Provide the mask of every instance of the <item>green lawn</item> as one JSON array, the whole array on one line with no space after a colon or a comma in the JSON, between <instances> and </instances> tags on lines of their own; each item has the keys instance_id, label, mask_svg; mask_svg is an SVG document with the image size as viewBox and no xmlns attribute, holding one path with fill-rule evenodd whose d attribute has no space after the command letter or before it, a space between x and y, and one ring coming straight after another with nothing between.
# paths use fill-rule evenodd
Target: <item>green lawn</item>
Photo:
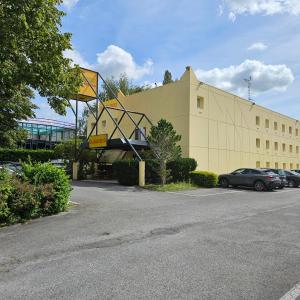
<instances>
[{"instance_id":1,"label":"green lawn","mask_svg":"<svg viewBox=\"0 0 300 300\"><path fill-rule=\"evenodd\" d=\"M188 190L197 189L198 187L190 183L182 182L178 183L173 183L167 184L163 186L161 185L149 184L144 187L144 188L149 190L162 192L177 191Z\"/></svg>"}]
</instances>

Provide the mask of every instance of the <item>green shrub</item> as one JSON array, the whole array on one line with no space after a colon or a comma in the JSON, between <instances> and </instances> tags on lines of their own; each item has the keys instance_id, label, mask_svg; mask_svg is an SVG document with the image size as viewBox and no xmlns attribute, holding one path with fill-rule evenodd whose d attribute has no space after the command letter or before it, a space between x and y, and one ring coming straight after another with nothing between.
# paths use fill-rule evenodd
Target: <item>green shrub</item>
<instances>
[{"instance_id":1,"label":"green shrub","mask_svg":"<svg viewBox=\"0 0 300 300\"><path fill-rule=\"evenodd\" d=\"M0 169L0 224L10 222L11 218L12 218L12 214L8 206L8 205L7 201L11 194L13 189L12 178L12 176L4 169Z\"/></svg>"},{"instance_id":2,"label":"green shrub","mask_svg":"<svg viewBox=\"0 0 300 300\"><path fill-rule=\"evenodd\" d=\"M13 182L14 187L12 192L8 199L8 205L11 213L15 216L17 220L25 220L33 218L38 217L40 212L40 203L37 197L36 189L33 185L28 182L24 182L16 178Z\"/></svg>"},{"instance_id":3,"label":"green shrub","mask_svg":"<svg viewBox=\"0 0 300 300\"><path fill-rule=\"evenodd\" d=\"M209 188L215 187L217 184L218 179L218 175L214 173L210 172L200 171L195 171L191 172L191 179L192 183L200 187L204 187Z\"/></svg>"},{"instance_id":4,"label":"green shrub","mask_svg":"<svg viewBox=\"0 0 300 300\"><path fill-rule=\"evenodd\" d=\"M20 161L27 162L29 161L34 162L46 162L50 160L58 158L54 152L55 151L49 150L39 150L17 149L12 149L0 148L0 161L11 161L16 162Z\"/></svg>"},{"instance_id":5,"label":"green shrub","mask_svg":"<svg viewBox=\"0 0 300 300\"><path fill-rule=\"evenodd\" d=\"M180 158L175 160L168 163L167 162L167 167L170 171L170 182L188 182L190 179L190 173L196 169L197 165L197 163L195 159L191 158Z\"/></svg>"},{"instance_id":6,"label":"green shrub","mask_svg":"<svg viewBox=\"0 0 300 300\"><path fill-rule=\"evenodd\" d=\"M159 162L153 159L147 159L145 162L145 180L147 184L157 184L161 182L160 177L158 173L159 167Z\"/></svg>"},{"instance_id":7,"label":"green shrub","mask_svg":"<svg viewBox=\"0 0 300 300\"><path fill-rule=\"evenodd\" d=\"M130 160L119 160L121 161L116 161L113 163L113 167L114 173L118 181L121 185L131 186L136 185L138 184L139 174L139 172L138 161Z\"/></svg>"},{"instance_id":8,"label":"green shrub","mask_svg":"<svg viewBox=\"0 0 300 300\"><path fill-rule=\"evenodd\" d=\"M51 164L47 163L43 164L39 163L34 165L30 164L24 164L23 167L24 175L24 179L28 181L38 188L38 196L40 200L42 209L42 213L45 215L58 213L66 210L69 201L70 191L71 191L69 179L64 170L57 167Z\"/></svg>"}]
</instances>

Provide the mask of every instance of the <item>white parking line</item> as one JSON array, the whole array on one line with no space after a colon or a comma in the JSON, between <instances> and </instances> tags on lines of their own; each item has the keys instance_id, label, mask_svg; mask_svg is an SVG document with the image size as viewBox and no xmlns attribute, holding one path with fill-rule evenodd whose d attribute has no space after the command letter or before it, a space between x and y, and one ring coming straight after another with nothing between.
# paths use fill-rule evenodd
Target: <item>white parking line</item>
<instances>
[{"instance_id":1,"label":"white parking line","mask_svg":"<svg viewBox=\"0 0 300 300\"><path fill-rule=\"evenodd\" d=\"M282 297L278 300L293 300L297 299L298 296L300 296L300 283L299 283L296 285L288 292Z\"/></svg>"},{"instance_id":2,"label":"white parking line","mask_svg":"<svg viewBox=\"0 0 300 300\"><path fill-rule=\"evenodd\" d=\"M230 194L239 193L243 193L246 191L231 191L229 192L224 192L218 193L208 194L198 195L190 194L175 192L167 192L173 194L188 196L191 197L200 197L213 196L217 195Z\"/></svg>"}]
</instances>

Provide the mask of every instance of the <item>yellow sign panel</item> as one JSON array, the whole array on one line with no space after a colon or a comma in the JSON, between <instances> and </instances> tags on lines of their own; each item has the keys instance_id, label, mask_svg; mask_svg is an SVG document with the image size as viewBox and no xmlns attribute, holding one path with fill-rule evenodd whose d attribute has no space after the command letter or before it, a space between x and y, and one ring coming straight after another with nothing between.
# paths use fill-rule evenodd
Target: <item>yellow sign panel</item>
<instances>
[{"instance_id":1,"label":"yellow sign panel","mask_svg":"<svg viewBox=\"0 0 300 300\"><path fill-rule=\"evenodd\" d=\"M89 148L98 148L107 147L107 143L108 135L106 134L101 134L99 135L91 136L89 139Z\"/></svg>"},{"instance_id":2,"label":"yellow sign panel","mask_svg":"<svg viewBox=\"0 0 300 300\"><path fill-rule=\"evenodd\" d=\"M91 100L96 99L98 95L98 73L94 71L82 68L80 68L82 73L82 81L83 81L82 85L79 90L78 94L74 96L74 99L77 100L87 102Z\"/></svg>"},{"instance_id":3,"label":"yellow sign panel","mask_svg":"<svg viewBox=\"0 0 300 300\"><path fill-rule=\"evenodd\" d=\"M115 99L111 99L113 100L108 100L104 101L105 106L114 107L115 109L118 105L118 101Z\"/></svg>"}]
</instances>

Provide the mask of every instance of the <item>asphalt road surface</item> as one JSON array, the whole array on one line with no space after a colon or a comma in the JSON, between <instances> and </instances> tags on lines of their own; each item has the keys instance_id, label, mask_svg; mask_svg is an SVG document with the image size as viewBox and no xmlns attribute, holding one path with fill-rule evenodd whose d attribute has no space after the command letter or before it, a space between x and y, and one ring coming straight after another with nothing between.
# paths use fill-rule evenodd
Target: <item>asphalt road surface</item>
<instances>
[{"instance_id":1,"label":"asphalt road surface","mask_svg":"<svg viewBox=\"0 0 300 300\"><path fill-rule=\"evenodd\" d=\"M295 299L299 296L300 268L300 189L287 189L280 191L259 193L250 190L230 189L203 189L174 193L160 193L108 184L81 182L74 185L72 200L78 204L66 213L39 219L23 225L17 225L0 229L0 299L183 299Z\"/></svg>"}]
</instances>

